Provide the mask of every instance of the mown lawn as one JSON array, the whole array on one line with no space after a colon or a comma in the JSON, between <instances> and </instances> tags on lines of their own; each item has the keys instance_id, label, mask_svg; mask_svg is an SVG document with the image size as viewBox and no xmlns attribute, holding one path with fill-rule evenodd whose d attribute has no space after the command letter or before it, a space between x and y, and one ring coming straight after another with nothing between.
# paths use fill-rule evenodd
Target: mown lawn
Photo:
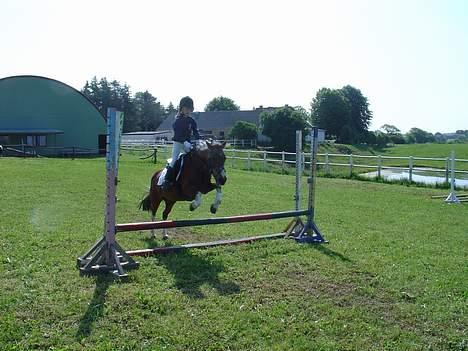
<instances>
[{"instance_id":1,"label":"mown lawn","mask_svg":"<svg viewBox=\"0 0 468 351\"><path fill-rule=\"evenodd\" d=\"M438 190L321 177L318 181L316 221L331 244L319 246L299 245L290 240L263 241L248 245L189 251L172 255L141 259L141 269L132 271L127 282L105 277L80 277L75 266L76 258L87 250L99 236L103 228L104 160L32 159L2 158L0 165L0 350L378 350L465 350L468 346L466 309L468 286L467 250L468 246L468 207L451 205L430 198ZM228 169L228 181L218 216L293 209L294 176ZM138 211L137 204L146 189L155 166L130 155L124 155L121 162L118 201L119 222L146 220L148 215ZM204 227L172 231L172 243L282 231L287 221L275 221ZM119 234L118 240L127 250L165 243L151 241L147 232ZM189 214L187 202L176 205L172 218L209 217L210 195L196 212Z\"/></svg>"}]
</instances>

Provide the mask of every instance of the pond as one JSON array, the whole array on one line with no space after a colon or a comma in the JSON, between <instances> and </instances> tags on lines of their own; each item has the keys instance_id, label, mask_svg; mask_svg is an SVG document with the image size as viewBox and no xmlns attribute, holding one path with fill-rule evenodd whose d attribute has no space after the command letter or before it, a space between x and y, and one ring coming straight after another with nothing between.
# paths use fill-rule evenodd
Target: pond
<instances>
[{"instance_id":1,"label":"pond","mask_svg":"<svg viewBox=\"0 0 468 351\"><path fill-rule=\"evenodd\" d=\"M413 182L415 182L433 185L436 184L441 184L445 183L445 177L436 176L424 174L416 174L414 171L412 177ZM409 179L409 171L393 170L381 170L381 176L386 180L400 180ZM468 179L459 179L455 178L455 185L458 187L468 188ZM377 177L377 171L361 174L361 176L372 178Z\"/></svg>"}]
</instances>

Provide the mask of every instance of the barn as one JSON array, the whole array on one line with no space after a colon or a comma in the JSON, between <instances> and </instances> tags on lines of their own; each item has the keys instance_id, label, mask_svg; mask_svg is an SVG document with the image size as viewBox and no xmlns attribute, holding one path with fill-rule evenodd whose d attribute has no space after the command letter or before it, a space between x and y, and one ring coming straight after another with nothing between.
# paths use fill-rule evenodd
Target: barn
<instances>
[{"instance_id":1,"label":"barn","mask_svg":"<svg viewBox=\"0 0 468 351\"><path fill-rule=\"evenodd\" d=\"M24 75L20 76L13 76L0 79L0 145L3 145L4 153L13 153L51 155L96 154L105 150L106 136L106 123L104 117L92 102L79 91L65 83L49 78L39 76Z\"/></svg>"}]
</instances>

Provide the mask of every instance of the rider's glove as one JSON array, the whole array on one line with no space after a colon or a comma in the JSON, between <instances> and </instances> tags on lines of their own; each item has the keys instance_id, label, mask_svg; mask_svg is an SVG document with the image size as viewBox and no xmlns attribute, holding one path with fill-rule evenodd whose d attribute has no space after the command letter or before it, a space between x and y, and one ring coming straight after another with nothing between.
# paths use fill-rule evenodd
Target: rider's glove
<instances>
[{"instance_id":1,"label":"rider's glove","mask_svg":"<svg viewBox=\"0 0 468 351\"><path fill-rule=\"evenodd\" d=\"M192 144L190 142L186 141L183 143L184 145L185 152L189 152L192 148Z\"/></svg>"}]
</instances>

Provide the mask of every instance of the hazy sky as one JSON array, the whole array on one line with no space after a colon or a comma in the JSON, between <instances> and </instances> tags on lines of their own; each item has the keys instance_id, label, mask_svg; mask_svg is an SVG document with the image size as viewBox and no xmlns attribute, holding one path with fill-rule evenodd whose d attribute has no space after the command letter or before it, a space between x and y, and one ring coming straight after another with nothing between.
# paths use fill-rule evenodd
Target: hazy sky
<instances>
[{"instance_id":1,"label":"hazy sky","mask_svg":"<svg viewBox=\"0 0 468 351\"><path fill-rule=\"evenodd\" d=\"M0 0L0 77L22 74L42 75L60 80L79 89L94 75L129 83L133 92L147 89L165 105L171 101L177 103L181 96L190 95L195 99L196 109L201 110L210 99L219 95L231 97L244 109L260 106L300 105L309 109L311 101L320 87L339 88L347 84L357 87L368 97L374 114L372 129L376 129L385 123L393 124L405 131L415 126L434 132L468 128L468 0L430 1L409 0L329 1L257 1L253 0L181 1L174 0L152 1L83 0L79 1Z\"/></svg>"}]
</instances>

